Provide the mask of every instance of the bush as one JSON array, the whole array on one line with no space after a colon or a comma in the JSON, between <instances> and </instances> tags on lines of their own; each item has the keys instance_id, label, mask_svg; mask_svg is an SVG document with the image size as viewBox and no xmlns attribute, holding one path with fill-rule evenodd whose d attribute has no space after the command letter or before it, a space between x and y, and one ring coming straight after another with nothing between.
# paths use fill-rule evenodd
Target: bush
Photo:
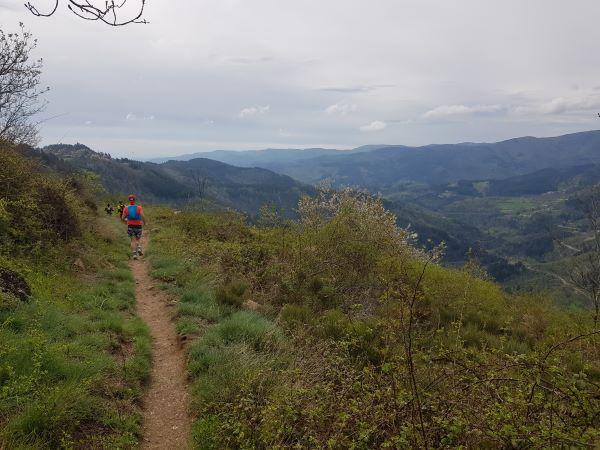
<instances>
[{"instance_id":1,"label":"bush","mask_svg":"<svg viewBox=\"0 0 600 450\"><path fill-rule=\"evenodd\" d=\"M37 246L52 246L56 240L68 241L81 235L81 221L84 217L80 213L83 204L82 197L75 195L75 191L68 181L45 171L35 160L26 157L16 148L5 143L0 145L0 151L2 162L0 166L0 228L4 228L8 239L4 243L8 249L22 251Z\"/></svg>"}]
</instances>

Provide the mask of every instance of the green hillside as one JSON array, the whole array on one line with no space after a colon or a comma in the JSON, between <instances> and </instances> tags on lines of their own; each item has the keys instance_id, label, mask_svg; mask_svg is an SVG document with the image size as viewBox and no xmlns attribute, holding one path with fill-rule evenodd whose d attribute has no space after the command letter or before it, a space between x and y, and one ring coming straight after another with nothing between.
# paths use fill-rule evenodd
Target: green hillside
<instances>
[{"instance_id":1,"label":"green hillside","mask_svg":"<svg viewBox=\"0 0 600 450\"><path fill-rule=\"evenodd\" d=\"M63 170L87 170L99 175L104 186L108 192L125 194L129 192L135 192L147 201L159 202L180 207L203 207L210 210L228 208L247 213L255 218L263 205L274 207L282 217L296 217L295 209L302 194L314 195L315 189L264 169L236 167L208 159L198 158L185 161L170 161L160 164L114 159L105 154L95 152L83 145L55 145L44 148L41 153L48 163ZM416 232L422 245L437 244L443 241L447 244L446 258L448 262L464 262L469 249L483 237L478 230L405 202L393 201L387 206L397 214L399 226L409 227ZM487 264L499 261L498 257L483 261ZM201 186L203 192L199 196L198 183L206 183ZM502 265L508 264L503 260Z\"/></svg>"},{"instance_id":2,"label":"green hillside","mask_svg":"<svg viewBox=\"0 0 600 450\"><path fill-rule=\"evenodd\" d=\"M240 151L226 150L220 150L181 155L172 157L152 158L150 162L161 163L173 160L176 161L187 161L199 158L205 158L241 167L256 167L269 168L273 165L285 164L327 155L334 155L340 153L340 150L316 148L308 149L275 149L253 150Z\"/></svg>"},{"instance_id":3,"label":"green hillside","mask_svg":"<svg viewBox=\"0 0 600 450\"><path fill-rule=\"evenodd\" d=\"M255 168L240 168L207 159L196 159L185 162L172 161L159 164L123 159L115 159L106 154L95 152L83 145L61 145L46 146L40 152L48 164L65 165L76 171L86 170L97 174L106 190L111 193L125 195L134 192L146 201L168 202L175 205L202 207L209 209L231 208L253 215L258 213L262 205L268 203L277 206L285 216L293 216L295 207L302 194L314 192L312 188L283 175L277 174L268 170Z\"/></svg>"},{"instance_id":4,"label":"green hillside","mask_svg":"<svg viewBox=\"0 0 600 450\"><path fill-rule=\"evenodd\" d=\"M476 228L462 227L423 211L374 198L364 192L323 190L299 200L297 221L289 221L264 207L252 225L238 212L175 212L171 207L146 207L152 225L150 254L153 274L176 299L172 313L187 356L195 448L446 448L450 447L483 448L593 447L600 442L600 359L597 330L588 308L561 307L542 294L509 294L492 281L474 257L463 267L447 268L439 263L445 249L429 244L424 251L418 236L397 225L403 219L422 227L434 222L446 240L480 237ZM115 218L96 216L97 186L90 171L78 172L68 155L49 156L27 149L4 146L0 179L3 194L0 225L6 238L0 247L0 273L3 277L0 317L1 444L8 448L135 448L141 437L140 403L149 371L150 349L146 327L135 317L131 274L125 263L127 252ZM223 183L239 183L244 174L227 166ZM506 211L526 211L531 205L510 203L506 199L500 206ZM169 162L164 173L175 178L184 166ZM266 179L255 178L255 186L265 186L272 176L262 171ZM85 154L84 159L108 160L107 155ZM400 220L386 206L404 216Z\"/></svg>"},{"instance_id":5,"label":"green hillside","mask_svg":"<svg viewBox=\"0 0 600 450\"><path fill-rule=\"evenodd\" d=\"M587 310L566 311L537 295L510 295L488 280L475 262L459 269L447 269L436 264L437 251L423 252L413 246L414 238L396 227L395 218L384 209L381 202L363 194L323 192L316 198L303 200L300 206L300 222L292 226L248 226L239 215L176 214L165 208L150 211L157 226L151 258L155 275L181 299L175 313L179 334L187 344L188 368L192 381L193 411L196 418L193 433L195 448L523 448L595 446L600 442L599 401L600 365L598 337Z\"/></svg>"},{"instance_id":6,"label":"green hillside","mask_svg":"<svg viewBox=\"0 0 600 450\"><path fill-rule=\"evenodd\" d=\"M83 177L58 175L36 161L23 156L23 151L6 144L0 144L0 303L0 448L14 449L85 448L134 448L140 440L141 424L140 403L150 367L150 339L145 325L136 317L133 280L127 264L127 243L118 222L97 217L93 187Z\"/></svg>"}]
</instances>

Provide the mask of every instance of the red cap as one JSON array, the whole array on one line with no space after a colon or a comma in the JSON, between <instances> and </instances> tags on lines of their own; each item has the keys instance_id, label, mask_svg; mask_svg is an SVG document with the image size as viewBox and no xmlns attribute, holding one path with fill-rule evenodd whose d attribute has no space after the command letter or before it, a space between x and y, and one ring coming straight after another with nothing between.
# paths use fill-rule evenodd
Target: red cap
<instances>
[{"instance_id":1,"label":"red cap","mask_svg":"<svg viewBox=\"0 0 600 450\"><path fill-rule=\"evenodd\" d=\"M128 199L130 203L134 203L136 199L135 195L134 194L130 194L132 195L129 195Z\"/></svg>"}]
</instances>

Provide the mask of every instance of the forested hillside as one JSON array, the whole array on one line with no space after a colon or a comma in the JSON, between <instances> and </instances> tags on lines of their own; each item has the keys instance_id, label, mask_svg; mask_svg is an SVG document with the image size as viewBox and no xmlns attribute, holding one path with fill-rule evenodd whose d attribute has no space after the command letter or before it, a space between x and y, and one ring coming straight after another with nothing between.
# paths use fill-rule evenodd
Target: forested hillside
<instances>
[{"instance_id":1,"label":"forested hillside","mask_svg":"<svg viewBox=\"0 0 600 450\"><path fill-rule=\"evenodd\" d=\"M316 193L315 188L294 181L289 178L263 169L234 167L220 162L199 158L183 161L170 161L159 164L112 158L106 154L95 152L82 144L72 145L55 145L44 148L38 155L48 164L63 171L86 170L98 175L108 193L125 195L129 192L136 192L145 201L158 202L183 207L212 210L230 208L247 213L255 219L263 206L268 206L284 218L296 217L296 208L301 195ZM420 244L424 246L436 245L443 241L447 248L444 260L450 263L464 262L471 247L475 246L484 237L479 230L449 219L415 205L396 200L387 202L386 206L397 214L399 226L406 227L417 233ZM512 270L509 263L501 258L481 251L479 257L494 276Z\"/></svg>"},{"instance_id":2,"label":"forested hillside","mask_svg":"<svg viewBox=\"0 0 600 450\"><path fill-rule=\"evenodd\" d=\"M295 207L302 194L313 192L313 188L296 181L286 176L274 173L268 170L256 168L240 168L219 162L200 158L183 163L174 161L159 164L123 159L112 158L107 154L95 152L82 144L72 145L59 144L45 147L39 152L49 164L64 165L78 171L85 170L96 174L107 191L113 194L125 195L134 192L146 201L165 202L175 205L209 209L217 209L230 208L256 215L264 204L270 204L277 208L286 216L293 216Z\"/></svg>"},{"instance_id":3,"label":"forested hillside","mask_svg":"<svg viewBox=\"0 0 600 450\"><path fill-rule=\"evenodd\" d=\"M354 186L383 196L387 207L396 213L399 225L410 228L418 234L419 244L430 247L443 241L447 246L445 262L450 264L463 263L475 255L492 277L513 289L537 290L548 288L548 294L565 303L583 303L580 294L565 282L573 252L565 254L565 249L581 247L580 243L589 237L589 231L581 212L573 207L577 199L600 181L600 131L591 131L549 138L517 138L491 144L472 144L433 145L415 148L403 146L368 146L349 151L307 151L306 157L293 159L293 151L284 151L279 157L275 150L258 151L244 157L240 152L206 153L209 157L233 159L245 164L250 161L314 184L326 179L335 186Z\"/></svg>"},{"instance_id":4,"label":"forested hillside","mask_svg":"<svg viewBox=\"0 0 600 450\"><path fill-rule=\"evenodd\" d=\"M350 154L341 153L331 156L325 156L293 162L288 165L279 165L275 170L307 183L315 183L326 178L332 179L336 185L361 186L373 189L382 189L403 181L412 181L439 184L460 180L501 179L533 172L547 168L558 169L587 164L600 164L600 131L590 131L549 138L522 137L495 143L475 143L431 145L421 147L391 146Z\"/></svg>"},{"instance_id":5,"label":"forested hillside","mask_svg":"<svg viewBox=\"0 0 600 450\"><path fill-rule=\"evenodd\" d=\"M154 158L149 161L159 163L167 162L171 160L178 161L187 161L199 158L205 158L241 167L260 167L265 168L278 167L282 164L286 164L322 156L339 154L341 150L330 149L315 148L311 149L275 149L253 150L240 151L220 150L187 154L171 157L166 157Z\"/></svg>"}]
</instances>

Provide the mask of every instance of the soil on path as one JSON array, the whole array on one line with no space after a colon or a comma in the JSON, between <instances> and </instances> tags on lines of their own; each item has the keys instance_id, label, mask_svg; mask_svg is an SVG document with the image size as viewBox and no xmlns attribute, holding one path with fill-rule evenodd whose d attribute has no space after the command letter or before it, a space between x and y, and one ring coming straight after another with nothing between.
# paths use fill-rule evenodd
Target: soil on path
<instances>
[{"instance_id":1,"label":"soil on path","mask_svg":"<svg viewBox=\"0 0 600 450\"><path fill-rule=\"evenodd\" d=\"M136 298L138 315L144 320L149 327L153 341L153 363L149 388L144 403L144 417L142 449L180 450L189 448L190 426L188 387L186 379L185 358L184 352L179 344L175 328L171 320L170 299L157 285L151 276L148 262L143 259L131 261L131 267L136 283ZM148 243L144 238L143 243L145 249Z\"/></svg>"}]
</instances>

